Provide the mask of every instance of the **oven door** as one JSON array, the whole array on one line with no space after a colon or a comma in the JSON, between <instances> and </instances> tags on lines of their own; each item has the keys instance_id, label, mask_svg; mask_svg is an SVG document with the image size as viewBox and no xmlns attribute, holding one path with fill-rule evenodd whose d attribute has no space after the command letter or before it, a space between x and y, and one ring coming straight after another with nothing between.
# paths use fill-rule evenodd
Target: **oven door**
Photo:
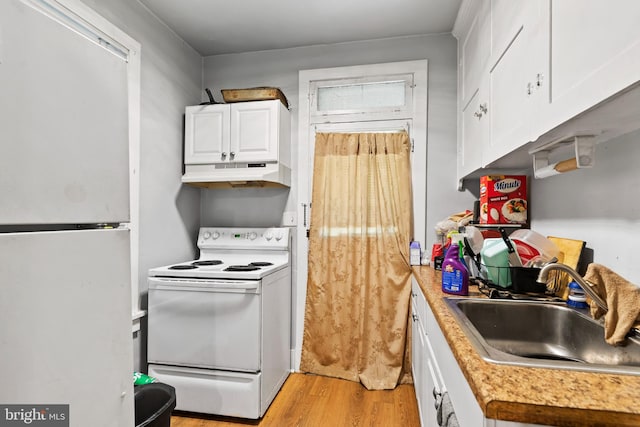
<instances>
[{"instance_id":1,"label":"oven door","mask_svg":"<svg viewBox=\"0 0 640 427\"><path fill-rule=\"evenodd\" d=\"M260 339L261 327L260 280L183 279L150 277L149 282L148 305L148 363L250 372L260 371L261 347Z\"/></svg>"}]
</instances>

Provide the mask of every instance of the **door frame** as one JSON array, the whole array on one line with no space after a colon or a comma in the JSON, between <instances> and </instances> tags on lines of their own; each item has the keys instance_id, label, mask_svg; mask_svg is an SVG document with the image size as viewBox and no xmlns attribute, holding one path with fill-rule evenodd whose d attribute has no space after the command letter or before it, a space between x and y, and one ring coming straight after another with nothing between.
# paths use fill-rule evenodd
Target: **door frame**
<instances>
[{"instance_id":1,"label":"door frame","mask_svg":"<svg viewBox=\"0 0 640 427\"><path fill-rule=\"evenodd\" d=\"M313 173L308 166L313 142L311 138L313 124L310 116L311 110L311 88L314 81L362 78L377 76L408 74L413 74L413 88L412 105L406 115L399 117L397 113L390 112L388 116L378 113L362 114L360 120L347 122L337 119L333 122L329 117L325 123L316 125L323 130L335 124L337 129L370 129L384 122L396 122L403 121L410 124L410 134L412 145L412 178L414 230L414 239L426 243L427 154L428 60L417 60L397 62L306 70L299 71L298 159L298 195L297 218L303 219L296 225L296 266L293 290L293 320L292 325L293 355L292 366L294 370L299 371L302 347L308 267L308 241L306 233L310 217L309 213L311 181Z\"/></svg>"}]
</instances>

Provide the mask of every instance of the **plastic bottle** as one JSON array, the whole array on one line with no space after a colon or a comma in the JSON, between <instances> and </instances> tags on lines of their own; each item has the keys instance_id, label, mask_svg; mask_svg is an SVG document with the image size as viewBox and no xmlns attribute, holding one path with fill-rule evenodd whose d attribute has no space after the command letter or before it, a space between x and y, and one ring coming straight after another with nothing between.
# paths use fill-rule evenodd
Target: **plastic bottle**
<instances>
[{"instance_id":1,"label":"plastic bottle","mask_svg":"<svg viewBox=\"0 0 640 427\"><path fill-rule=\"evenodd\" d=\"M568 306L576 308L588 308L588 305L586 301L586 295L584 291L575 281L571 281L568 286L569 290L568 298L566 302Z\"/></svg>"},{"instance_id":2,"label":"plastic bottle","mask_svg":"<svg viewBox=\"0 0 640 427\"><path fill-rule=\"evenodd\" d=\"M452 243L446 253L442 266L442 291L449 294L460 295L468 295L469 279L469 274L466 268L460 259L459 254L460 249L457 243Z\"/></svg>"},{"instance_id":3,"label":"plastic bottle","mask_svg":"<svg viewBox=\"0 0 640 427\"><path fill-rule=\"evenodd\" d=\"M416 241L412 241L410 244L410 265L420 265L421 263L421 250L420 243Z\"/></svg>"}]
</instances>

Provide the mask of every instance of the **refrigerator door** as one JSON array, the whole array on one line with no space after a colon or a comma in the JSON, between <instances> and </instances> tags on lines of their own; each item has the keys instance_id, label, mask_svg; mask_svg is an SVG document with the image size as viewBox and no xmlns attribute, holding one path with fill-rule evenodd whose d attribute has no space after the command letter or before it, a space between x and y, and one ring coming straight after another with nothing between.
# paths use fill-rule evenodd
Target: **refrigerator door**
<instances>
[{"instance_id":1,"label":"refrigerator door","mask_svg":"<svg viewBox=\"0 0 640 427\"><path fill-rule=\"evenodd\" d=\"M1 1L0 6L0 116L0 193L0 224L76 224L129 222L129 156L127 63L119 57L20 1Z\"/></svg>"},{"instance_id":2,"label":"refrigerator door","mask_svg":"<svg viewBox=\"0 0 640 427\"><path fill-rule=\"evenodd\" d=\"M0 377L2 381L0 400L3 404L69 404L71 426L134 426L133 379L133 353L129 252L129 229L99 230L17 233L0 233L0 348Z\"/></svg>"}]
</instances>

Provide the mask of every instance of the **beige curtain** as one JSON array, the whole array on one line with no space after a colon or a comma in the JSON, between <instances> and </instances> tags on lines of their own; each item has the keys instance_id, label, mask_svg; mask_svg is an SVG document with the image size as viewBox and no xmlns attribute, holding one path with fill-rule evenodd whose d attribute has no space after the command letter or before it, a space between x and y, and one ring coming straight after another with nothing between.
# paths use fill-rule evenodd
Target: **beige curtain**
<instances>
[{"instance_id":1,"label":"beige curtain","mask_svg":"<svg viewBox=\"0 0 640 427\"><path fill-rule=\"evenodd\" d=\"M311 217L309 241L309 266L301 371L361 382L367 389L393 389L398 383L411 382L410 371L408 327L410 292L409 244L412 233L412 196L408 134L401 133L316 134Z\"/></svg>"}]
</instances>

